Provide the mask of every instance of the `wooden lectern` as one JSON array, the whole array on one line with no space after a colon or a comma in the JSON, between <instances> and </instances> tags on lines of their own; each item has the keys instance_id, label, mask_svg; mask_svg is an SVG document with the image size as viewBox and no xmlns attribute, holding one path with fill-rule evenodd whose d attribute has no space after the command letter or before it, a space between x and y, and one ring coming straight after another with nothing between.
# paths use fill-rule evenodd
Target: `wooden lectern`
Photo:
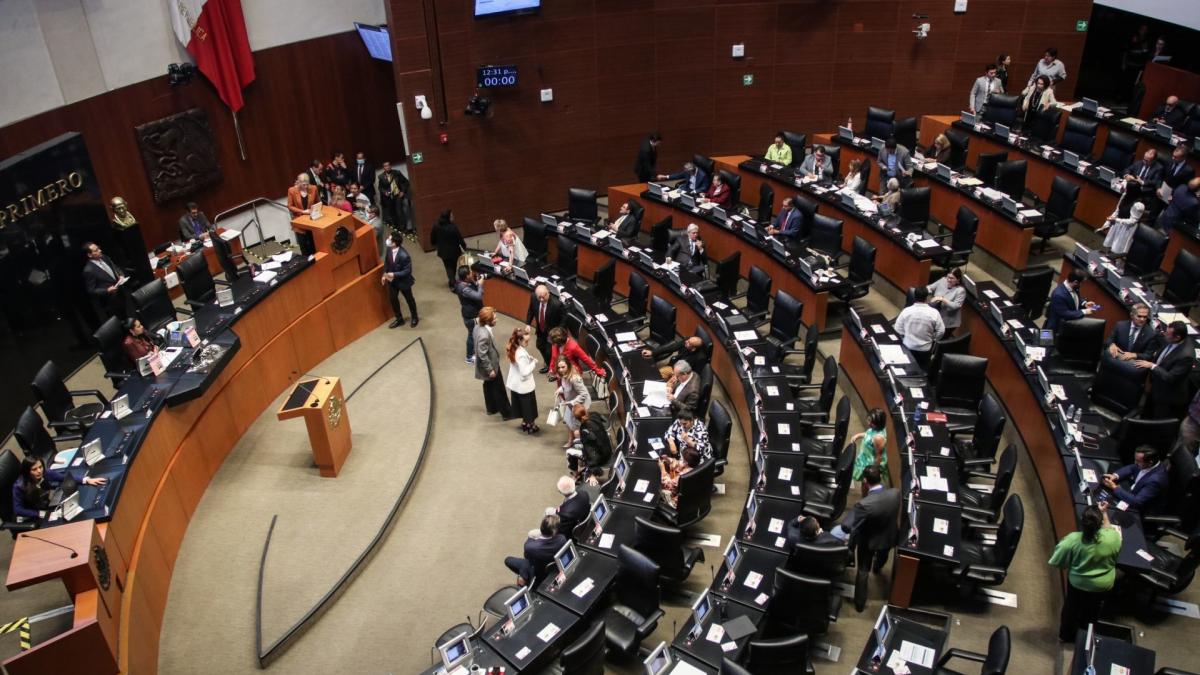
<instances>
[{"instance_id":1,"label":"wooden lectern","mask_svg":"<svg viewBox=\"0 0 1200 675\"><path fill-rule=\"evenodd\" d=\"M323 377L299 381L276 415L279 420L304 417L315 462L323 477L336 477L351 449L351 430L340 380L336 377Z\"/></svg>"},{"instance_id":2,"label":"wooden lectern","mask_svg":"<svg viewBox=\"0 0 1200 675\"><path fill-rule=\"evenodd\" d=\"M314 220L309 213L292 218L291 225L294 231L311 233L316 251L331 255L334 261L332 271L335 286L340 287L352 282L380 264L381 254L377 249L373 227L349 213L328 205L322 205L320 218Z\"/></svg>"},{"instance_id":3,"label":"wooden lectern","mask_svg":"<svg viewBox=\"0 0 1200 675\"><path fill-rule=\"evenodd\" d=\"M9 675L20 675L59 672L114 674L118 671L117 640L124 572L113 547L94 520L85 520L37 530L17 536L6 581L7 589L13 590L57 578L61 579L71 596L74 607L73 621L69 629L9 658L1 665Z\"/></svg>"}]
</instances>

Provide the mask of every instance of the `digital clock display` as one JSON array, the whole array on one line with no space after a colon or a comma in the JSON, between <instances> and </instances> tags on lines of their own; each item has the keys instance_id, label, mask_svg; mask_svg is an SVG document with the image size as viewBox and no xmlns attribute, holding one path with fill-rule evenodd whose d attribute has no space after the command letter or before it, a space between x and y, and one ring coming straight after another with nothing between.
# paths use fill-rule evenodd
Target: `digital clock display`
<instances>
[{"instance_id":1,"label":"digital clock display","mask_svg":"<svg viewBox=\"0 0 1200 675\"><path fill-rule=\"evenodd\" d=\"M477 88L483 88L503 87L516 86L518 79L518 70L516 66L510 65L504 66L484 66L478 68L477 77Z\"/></svg>"}]
</instances>

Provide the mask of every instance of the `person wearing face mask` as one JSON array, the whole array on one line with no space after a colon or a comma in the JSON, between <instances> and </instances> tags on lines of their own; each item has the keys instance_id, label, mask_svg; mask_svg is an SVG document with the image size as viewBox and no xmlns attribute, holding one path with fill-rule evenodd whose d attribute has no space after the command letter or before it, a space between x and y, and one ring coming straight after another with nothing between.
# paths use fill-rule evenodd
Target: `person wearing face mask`
<instances>
[{"instance_id":1,"label":"person wearing face mask","mask_svg":"<svg viewBox=\"0 0 1200 675\"><path fill-rule=\"evenodd\" d=\"M384 262L384 269L381 279L381 285L389 285L389 300L396 319L388 326L393 329L402 325L405 320L398 297L403 294L411 315L411 326L416 327L419 322L418 313L412 289L414 283L411 256L401 245L394 231L386 240L387 252Z\"/></svg>"},{"instance_id":2,"label":"person wearing face mask","mask_svg":"<svg viewBox=\"0 0 1200 675\"><path fill-rule=\"evenodd\" d=\"M375 187L375 167L368 162L363 151L357 151L356 156L355 165L351 168L353 180L359 184L363 193L367 195L370 200L374 203L376 194Z\"/></svg>"},{"instance_id":3,"label":"person wearing face mask","mask_svg":"<svg viewBox=\"0 0 1200 675\"><path fill-rule=\"evenodd\" d=\"M1127 253L1131 245L1133 235L1144 214L1145 208L1142 202L1135 202L1131 205L1128 217L1121 217L1118 210L1113 212L1107 219L1102 227L1097 229L1097 234L1107 231L1102 245L1120 257Z\"/></svg>"},{"instance_id":4,"label":"person wearing face mask","mask_svg":"<svg viewBox=\"0 0 1200 675\"><path fill-rule=\"evenodd\" d=\"M351 174L346 164L344 152L336 149L333 153L333 159L326 168L325 174L326 180L330 183L331 190L334 185L340 186L344 189L351 179Z\"/></svg>"}]
</instances>

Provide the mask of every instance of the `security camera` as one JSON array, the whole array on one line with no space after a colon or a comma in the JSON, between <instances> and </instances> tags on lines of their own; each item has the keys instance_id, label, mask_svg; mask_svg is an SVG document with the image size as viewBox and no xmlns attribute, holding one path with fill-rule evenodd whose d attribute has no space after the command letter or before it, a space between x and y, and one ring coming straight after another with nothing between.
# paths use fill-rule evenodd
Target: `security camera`
<instances>
[{"instance_id":1,"label":"security camera","mask_svg":"<svg viewBox=\"0 0 1200 675\"><path fill-rule=\"evenodd\" d=\"M917 26L916 30L913 31L917 39L920 40L927 38L931 30L931 27L929 23L922 23Z\"/></svg>"},{"instance_id":2,"label":"security camera","mask_svg":"<svg viewBox=\"0 0 1200 675\"><path fill-rule=\"evenodd\" d=\"M489 99L480 96L475 93L468 102L464 111L466 115L473 116L485 116L488 112L491 103Z\"/></svg>"}]
</instances>

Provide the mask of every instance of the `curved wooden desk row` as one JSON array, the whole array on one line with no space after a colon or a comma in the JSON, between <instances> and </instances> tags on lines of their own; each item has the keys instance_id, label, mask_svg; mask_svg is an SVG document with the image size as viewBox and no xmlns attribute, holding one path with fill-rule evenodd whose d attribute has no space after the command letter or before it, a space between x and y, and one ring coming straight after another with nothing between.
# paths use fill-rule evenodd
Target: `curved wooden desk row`
<instances>
[{"instance_id":1,"label":"curved wooden desk row","mask_svg":"<svg viewBox=\"0 0 1200 675\"><path fill-rule=\"evenodd\" d=\"M190 519L209 482L239 438L268 405L301 374L386 320L391 310L378 282L378 266L339 287L335 286L333 272L342 256L317 252L315 263L279 287L239 318L234 328L241 341L241 349L203 396L159 413L132 463L110 522L102 526L120 597L119 631L116 652L121 672L153 673L157 670L159 637L174 563ZM60 669L71 659L47 649L52 642L24 654L42 653L26 662L6 664L11 674L36 672L47 663L56 663ZM355 232L355 239L369 239L373 249L373 229L364 226ZM86 659L79 664L80 672L107 672ZM87 611L88 597L77 596L76 612Z\"/></svg>"}]
</instances>

